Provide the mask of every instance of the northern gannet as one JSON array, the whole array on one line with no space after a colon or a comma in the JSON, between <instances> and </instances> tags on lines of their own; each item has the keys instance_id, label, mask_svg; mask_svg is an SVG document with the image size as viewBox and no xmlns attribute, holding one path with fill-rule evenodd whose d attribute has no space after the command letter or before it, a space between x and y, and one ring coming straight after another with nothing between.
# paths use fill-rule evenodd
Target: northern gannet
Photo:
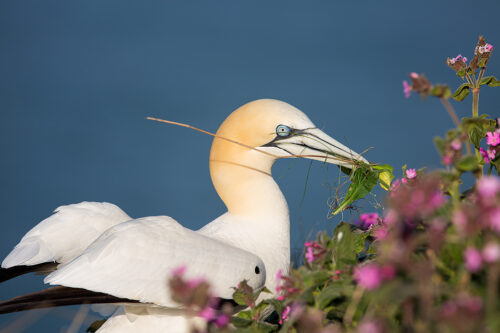
<instances>
[{"instance_id":1,"label":"northern gannet","mask_svg":"<svg viewBox=\"0 0 500 333\"><path fill-rule=\"evenodd\" d=\"M3 270L22 265L36 265L48 262L59 262L59 268L44 279L46 283L81 288L129 299L156 304L161 307L132 306L122 309L109 319L99 332L149 332L168 328L168 332L183 331L182 316L176 315L175 320L178 330L172 329L171 308L175 306L170 299L166 281L175 266L186 265L191 274L206 277L219 297L227 297L229 289L242 280L247 278L256 289L265 285L271 290L275 290L277 271L288 274L290 261L290 226L288 206L282 193L271 175L272 164L279 158L303 157L351 168L358 162L368 163L363 157L338 142L316 127L303 112L285 102L269 99L262 99L245 104L229 115L219 128L213 141L209 159L210 173L216 191L227 207L227 212L197 231L188 230L169 217L164 216L133 219L113 204L87 202L57 208L55 214L40 223L28 232L2 263Z\"/></svg>"}]
</instances>

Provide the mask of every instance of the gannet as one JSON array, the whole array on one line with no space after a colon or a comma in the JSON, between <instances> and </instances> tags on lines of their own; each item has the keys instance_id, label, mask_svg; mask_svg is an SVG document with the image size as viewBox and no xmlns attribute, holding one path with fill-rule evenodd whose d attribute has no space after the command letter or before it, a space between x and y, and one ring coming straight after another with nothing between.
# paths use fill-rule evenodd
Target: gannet
<instances>
[{"instance_id":1,"label":"gannet","mask_svg":"<svg viewBox=\"0 0 500 333\"><path fill-rule=\"evenodd\" d=\"M48 261L60 263L58 268L43 280L49 284L87 289L150 304L142 307L136 305L119 309L98 332L152 332L166 329L170 332L183 332L188 328L180 315L171 315L171 308L175 307L169 297L166 282L174 266L181 264L188 266L193 275L202 275L210 281L219 297L228 297L228 290L244 278L250 280L254 288L265 286L275 291L277 271L288 274L290 262L290 228L289 211L285 198L271 175L271 167L278 158L303 157L350 168L359 163L369 163L364 158L318 129L304 113L287 103L269 98L246 103L229 115L216 132L211 148L209 161L210 173L216 191L227 207L227 212L197 231L188 230L167 216L132 219L117 207L107 203L82 203L58 208L53 216L43 221L26 234L2 263L4 269L25 265L37 265Z\"/></svg>"}]
</instances>

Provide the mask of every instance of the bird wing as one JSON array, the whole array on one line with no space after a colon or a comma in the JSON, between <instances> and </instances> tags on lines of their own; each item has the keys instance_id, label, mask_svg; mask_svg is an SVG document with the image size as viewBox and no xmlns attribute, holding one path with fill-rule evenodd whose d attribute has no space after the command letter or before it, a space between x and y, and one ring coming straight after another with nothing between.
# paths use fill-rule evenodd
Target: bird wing
<instances>
[{"instance_id":1,"label":"bird wing","mask_svg":"<svg viewBox=\"0 0 500 333\"><path fill-rule=\"evenodd\" d=\"M182 266L186 267L186 278L204 278L211 286L215 297L231 298L233 290L231 288L246 278L249 285L255 288L263 287L265 280L265 266L260 258L248 252L202 235L183 227L170 217L159 216L138 219L122 223L109 229L94 242L79 256L69 263L62 266L44 279L46 283L76 288L82 288L115 296L171 307L178 306L172 301L168 282L174 270Z\"/></svg>"},{"instance_id":2,"label":"bird wing","mask_svg":"<svg viewBox=\"0 0 500 333\"><path fill-rule=\"evenodd\" d=\"M21 265L29 266L49 262L67 263L77 256L102 233L112 226L131 219L125 212L115 205L103 202L82 202L80 203L58 207L52 215L39 223L27 233L4 260L1 268L9 268Z\"/></svg>"}]
</instances>

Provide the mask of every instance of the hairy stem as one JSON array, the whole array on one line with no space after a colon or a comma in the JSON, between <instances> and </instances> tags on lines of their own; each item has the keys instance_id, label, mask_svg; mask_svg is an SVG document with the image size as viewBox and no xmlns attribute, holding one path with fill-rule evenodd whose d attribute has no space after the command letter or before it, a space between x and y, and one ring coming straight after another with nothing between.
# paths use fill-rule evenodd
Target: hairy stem
<instances>
[{"instance_id":1,"label":"hairy stem","mask_svg":"<svg viewBox=\"0 0 500 333\"><path fill-rule=\"evenodd\" d=\"M448 100L442 97L440 99L443 105L452 119L455 124L457 128L461 128L461 125L459 120L454 109L451 105ZM471 154L472 152L469 141L466 141L466 149L468 154Z\"/></svg>"},{"instance_id":2,"label":"hairy stem","mask_svg":"<svg viewBox=\"0 0 500 333\"><path fill-rule=\"evenodd\" d=\"M479 76L477 82L477 84L476 88L479 88L480 86L480 82L482 79L485 71L485 67L482 67L480 71Z\"/></svg>"}]
</instances>

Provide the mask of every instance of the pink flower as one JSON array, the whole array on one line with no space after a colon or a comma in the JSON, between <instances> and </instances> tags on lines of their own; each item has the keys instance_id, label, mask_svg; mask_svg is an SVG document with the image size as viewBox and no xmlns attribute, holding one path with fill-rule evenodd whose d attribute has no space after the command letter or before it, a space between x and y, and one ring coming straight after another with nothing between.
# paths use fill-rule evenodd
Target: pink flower
<instances>
[{"instance_id":1,"label":"pink flower","mask_svg":"<svg viewBox=\"0 0 500 333\"><path fill-rule=\"evenodd\" d=\"M450 156L446 155L442 157L442 160L443 164L448 165L450 165L452 162L452 158Z\"/></svg>"},{"instance_id":2,"label":"pink flower","mask_svg":"<svg viewBox=\"0 0 500 333\"><path fill-rule=\"evenodd\" d=\"M465 259L465 266L467 270L473 273L478 271L481 269L482 265L482 258L481 254L477 249L472 247L468 247L465 251L464 255Z\"/></svg>"},{"instance_id":3,"label":"pink flower","mask_svg":"<svg viewBox=\"0 0 500 333\"><path fill-rule=\"evenodd\" d=\"M475 54L479 53L480 54L486 53L489 52L493 49L493 46L490 44L486 43L486 44L475 48Z\"/></svg>"},{"instance_id":4,"label":"pink flower","mask_svg":"<svg viewBox=\"0 0 500 333\"><path fill-rule=\"evenodd\" d=\"M306 253L305 256L308 262L308 263L312 263L314 260L314 256L312 247L307 247Z\"/></svg>"},{"instance_id":5,"label":"pink flower","mask_svg":"<svg viewBox=\"0 0 500 333\"><path fill-rule=\"evenodd\" d=\"M452 141L450 145L452 149L456 151L460 150L462 146L460 140L456 139Z\"/></svg>"},{"instance_id":6,"label":"pink flower","mask_svg":"<svg viewBox=\"0 0 500 333\"><path fill-rule=\"evenodd\" d=\"M488 263L493 263L497 262L500 258L500 247L497 243L491 242L490 242L483 248L482 255L483 260Z\"/></svg>"},{"instance_id":7,"label":"pink flower","mask_svg":"<svg viewBox=\"0 0 500 333\"><path fill-rule=\"evenodd\" d=\"M394 266L390 265L384 265L380 270L380 274L382 278L382 280L392 280L396 275L396 270Z\"/></svg>"},{"instance_id":8,"label":"pink flower","mask_svg":"<svg viewBox=\"0 0 500 333\"><path fill-rule=\"evenodd\" d=\"M361 220L365 225L369 226L378 222L378 219L379 217L377 213L365 213L361 215Z\"/></svg>"},{"instance_id":9,"label":"pink flower","mask_svg":"<svg viewBox=\"0 0 500 333\"><path fill-rule=\"evenodd\" d=\"M177 268L172 271L172 274L175 276L179 277L181 276L186 272L187 268L186 266L181 266Z\"/></svg>"},{"instance_id":10,"label":"pink flower","mask_svg":"<svg viewBox=\"0 0 500 333\"><path fill-rule=\"evenodd\" d=\"M413 79L417 79L419 78L419 74L415 72L411 72L410 75L411 78Z\"/></svg>"},{"instance_id":11,"label":"pink flower","mask_svg":"<svg viewBox=\"0 0 500 333\"><path fill-rule=\"evenodd\" d=\"M457 63L455 62L461 60L465 63L467 60L467 58L461 56L463 55L459 54L454 58L450 59L450 63L453 64Z\"/></svg>"},{"instance_id":12,"label":"pink flower","mask_svg":"<svg viewBox=\"0 0 500 333\"><path fill-rule=\"evenodd\" d=\"M481 146L479 150L481 155L484 159L485 163L490 163L490 161L495 159L495 151L488 148L486 151L485 151Z\"/></svg>"},{"instance_id":13,"label":"pink flower","mask_svg":"<svg viewBox=\"0 0 500 333\"><path fill-rule=\"evenodd\" d=\"M493 146L498 146L496 145L500 144L500 135L499 133L495 131L496 132L487 132L487 139L486 141L488 145Z\"/></svg>"},{"instance_id":14,"label":"pink flower","mask_svg":"<svg viewBox=\"0 0 500 333\"><path fill-rule=\"evenodd\" d=\"M386 238L388 233L387 227L383 226L380 227L375 229L374 228L373 235L377 240L382 240Z\"/></svg>"},{"instance_id":15,"label":"pink flower","mask_svg":"<svg viewBox=\"0 0 500 333\"><path fill-rule=\"evenodd\" d=\"M229 319L228 315L223 313L217 317L215 321L215 325L220 328L227 326L228 322L229 324Z\"/></svg>"},{"instance_id":16,"label":"pink flower","mask_svg":"<svg viewBox=\"0 0 500 333\"><path fill-rule=\"evenodd\" d=\"M409 98L411 95L411 89L412 91L411 87L407 81L405 81L407 80L403 81L403 90L405 98Z\"/></svg>"},{"instance_id":17,"label":"pink flower","mask_svg":"<svg viewBox=\"0 0 500 333\"><path fill-rule=\"evenodd\" d=\"M408 183L408 180L406 178L402 178L401 181L401 183L406 184Z\"/></svg>"},{"instance_id":18,"label":"pink flower","mask_svg":"<svg viewBox=\"0 0 500 333\"><path fill-rule=\"evenodd\" d=\"M206 307L198 313L198 316L205 319L206 321L210 321L216 318L216 314L215 310L210 307Z\"/></svg>"},{"instance_id":19,"label":"pink flower","mask_svg":"<svg viewBox=\"0 0 500 333\"><path fill-rule=\"evenodd\" d=\"M401 185L401 181L398 179L396 179L392 184L390 190L392 191L396 191L399 187Z\"/></svg>"},{"instance_id":20,"label":"pink flower","mask_svg":"<svg viewBox=\"0 0 500 333\"><path fill-rule=\"evenodd\" d=\"M283 322L289 320L289 315L291 310L290 306L286 306L286 307L283 311L281 317L280 321L279 319L279 324L283 324Z\"/></svg>"},{"instance_id":21,"label":"pink flower","mask_svg":"<svg viewBox=\"0 0 500 333\"><path fill-rule=\"evenodd\" d=\"M279 293L280 291L280 286L282 274L282 270L280 269L279 269L276 276L277 284L276 289L276 293Z\"/></svg>"},{"instance_id":22,"label":"pink flower","mask_svg":"<svg viewBox=\"0 0 500 333\"><path fill-rule=\"evenodd\" d=\"M354 277L356 281L359 285L365 289L370 290L376 289L380 285L382 281L382 276L380 270L376 264L367 264L369 265L360 266L356 267L354 271Z\"/></svg>"},{"instance_id":23,"label":"pink flower","mask_svg":"<svg viewBox=\"0 0 500 333\"><path fill-rule=\"evenodd\" d=\"M477 186L477 190L481 197L484 198L492 198L496 196L500 190L500 181L497 177L493 176L485 176L478 181Z\"/></svg>"},{"instance_id":24,"label":"pink flower","mask_svg":"<svg viewBox=\"0 0 500 333\"><path fill-rule=\"evenodd\" d=\"M407 169L406 171L406 175L408 179L412 179L416 177L417 175L416 170L414 169Z\"/></svg>"},{"instance_id":25,"label":"pink flower","mask_svg":"<svg viewBox=\"0 0 500 333\"><path fill-rule=\"evenodd\" d=\"M431 208L435 209L441 207L446 201L446 199L442 192L438 191L434 193L430 199L429 203L431 207Z\"/></svg>"},{"instance_id":26,"label":"pink flower","mask_svg":"<svg viewBox=\"0 0 500 333\"><path fill-rule=\"evenodd\" d=\"M360 323L355 332L358 333L380 333L384 332L384 331L377 322L371 320L367 321L366 320L361 323Z\"/></svg>"}]
</instances>

